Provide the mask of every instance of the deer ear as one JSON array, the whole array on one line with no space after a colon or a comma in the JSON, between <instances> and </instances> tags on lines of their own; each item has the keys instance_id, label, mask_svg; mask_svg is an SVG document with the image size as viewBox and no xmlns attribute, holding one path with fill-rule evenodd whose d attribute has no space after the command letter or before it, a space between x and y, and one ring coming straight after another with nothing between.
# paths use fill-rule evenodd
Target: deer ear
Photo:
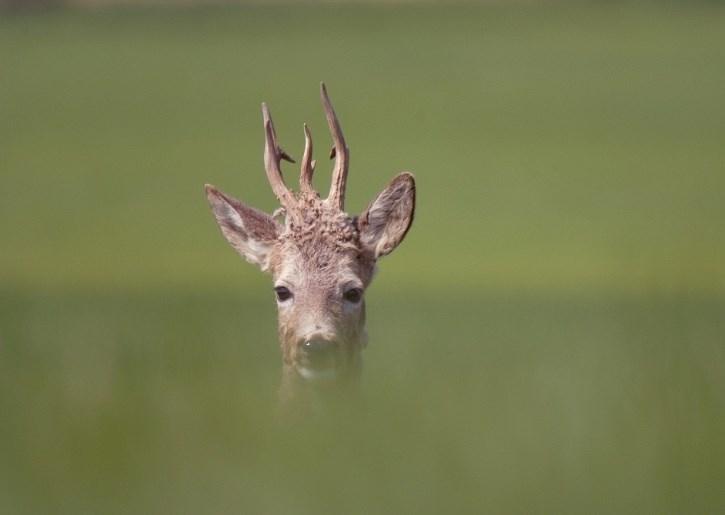
<instances>
[{"instance_id":1,"label":"deer ear","mask_svg":"<svg viewBox=\"0 0 725 515\"><path fill-rule=\"evenodd\" d=\"M208 200L214 215L223 235L233 248L249 262L260 266L263 271L269 267L269 255L278 235L277 223L270 215L246 205L234 198L227 195L210 185L206 185L205 188Z\"/></svg>"},{"instance_id":2,"label":"deer ear","mask_svg":"<svg viewBox=\"0 0 725 515\"><path fill-rule=\"evenodd\" d=\"M415 204L415 182L412 173L404 172L394 178L369 206L358 219L358 227L363 247L373 253L376 258L389 254L399 245L405 236L413 220Z\"/></svg>"}]
</instances>

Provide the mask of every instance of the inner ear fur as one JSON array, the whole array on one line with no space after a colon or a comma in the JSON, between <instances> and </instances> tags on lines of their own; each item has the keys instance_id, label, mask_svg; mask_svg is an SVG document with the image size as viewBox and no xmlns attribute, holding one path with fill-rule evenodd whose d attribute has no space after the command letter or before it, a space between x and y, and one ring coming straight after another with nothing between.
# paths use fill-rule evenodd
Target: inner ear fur
<instances>
[{"instance_id":1,"label":"inner ear fur","mask_svg":"<svg viewBox=\"0 0 725 515\"><path fill-rule=\"evenodd\" d=\"M252 207L246 205L240 201L218 190L214 186L206 185L205 189L210 206L223 235L233 248L250 262L259 265L263 270L267 269L271 249L277 239L279 232L278 224L270 215Z\"/></svg>"},{"instance_id":2,"label":"inner ear fur","mask_svg":"<svg viewBox=\"0 0 725 515\"><path fill-rule=\"evenodd\" d=\"M373 253L376 258L389 254L402 242L410 227L414 217L416 192L414 176L408 172L403 172L394 178L358 218L358 225L362 246Z\"/></svg>"}]
</instances>

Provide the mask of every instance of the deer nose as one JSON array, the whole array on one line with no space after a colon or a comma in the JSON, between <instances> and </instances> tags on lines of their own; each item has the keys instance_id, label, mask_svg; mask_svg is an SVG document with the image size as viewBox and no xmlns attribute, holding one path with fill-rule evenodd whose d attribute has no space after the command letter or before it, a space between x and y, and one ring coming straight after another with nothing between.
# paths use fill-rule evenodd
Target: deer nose
<instances>
[{"instance_id":1,"label":"deer nose","mask_svg":"<svg viewBox=\"0 0 725 515\"><path fill-rule=\"evenodd\" d=\"M305 353L309 355L319 355L324 354L333 350L336 348L337 344L334 340L319 338L311 338L303 340L302 348Z\"/></svg>"}]
</instances>

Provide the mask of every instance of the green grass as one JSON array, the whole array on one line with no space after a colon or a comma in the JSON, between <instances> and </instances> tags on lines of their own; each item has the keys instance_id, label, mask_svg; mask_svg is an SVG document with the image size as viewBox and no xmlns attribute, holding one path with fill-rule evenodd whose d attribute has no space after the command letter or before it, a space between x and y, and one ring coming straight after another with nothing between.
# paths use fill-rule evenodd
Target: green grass
<instances>
[{"instance_id":1,"label":"green grass","mask_svg":"<svg viewBox=\"0 0 725 515\"><path fill-rule=\"evenodd\" d=\"M725 10L716 5L587 6L345 6L66 11L0 15L0 513L716 513L724 510L725 444L725 149ZM202 194L205 181L267 211L275 207L262 167L261 100L269 102L285 150L300 158L303 120L309 122L320 154L329 141L318 100L318 81L326 80L353 152L348 207L358 212L400 169L416 172L419 196L416 221L404 245L385 261L368 297L371 344L366 351L365 402L298 425L278 425L273 413L279 366L270 280L237 258L218 235ZM329 178L322 160L316 182L324 190Z\"/></svg>"},{"instance_id":2,"label":"green grass","mask_svg":"<svg viewBox=\"0 0 725 515\"><path fill-rule=\"evenodd\" d=\"M5 341L0 353L0 450L2 454L0 506L5 513L497 513L715 513L725 502L720 484L725 470L723 302L683 297L646 299L471 296L399 297L373 295L370 314L372 343L366 354L365 403L304 424L276 425L273 411L278 368L271 303L220 295L113 295L16 296L0 305Z\"/></svg>"}]
</instances>

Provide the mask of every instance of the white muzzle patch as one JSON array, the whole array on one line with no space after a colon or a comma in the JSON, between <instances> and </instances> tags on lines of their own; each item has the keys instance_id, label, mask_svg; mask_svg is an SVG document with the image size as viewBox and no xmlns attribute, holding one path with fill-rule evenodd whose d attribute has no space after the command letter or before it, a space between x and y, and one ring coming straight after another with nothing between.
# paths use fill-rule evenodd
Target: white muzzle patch
<instances>
[{"instance_id":1,"label":"white muzzle patch","mask_svg":"<svg viewBox=\"0 0 725 515\"><path fill-rule=\"evenodd\" d=\"M297 370L300 376L304 379L310 381L326 381L333 380L337 377L338 373L337 368L332 368L318 369L301 366L297 366Z\"/></svg>"}]
</instances>

